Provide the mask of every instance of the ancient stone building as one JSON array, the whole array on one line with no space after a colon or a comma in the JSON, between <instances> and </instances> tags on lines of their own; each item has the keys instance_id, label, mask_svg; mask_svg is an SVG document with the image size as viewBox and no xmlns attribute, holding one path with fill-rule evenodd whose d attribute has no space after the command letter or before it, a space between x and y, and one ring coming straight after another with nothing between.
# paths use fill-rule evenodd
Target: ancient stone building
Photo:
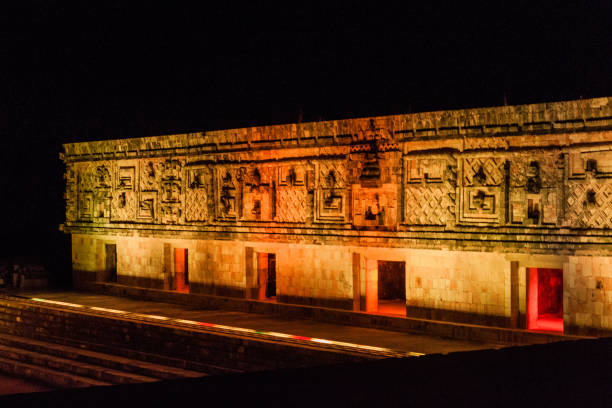
<instances>
[{"instance_id":1,"label":"ancient stone building","mask_svg":"<svg viewBox=\"0 0 612 408\"><path fill-rule=\"evenodd\" d=\"M578 101L426 113L262 127L64 145L62 157L66 166L66 220L62 230L71 235L75 284L94 280L193 293L238 297L438 319L545 330L612 330L612 97Z\"/></svg>"}]
</instances>

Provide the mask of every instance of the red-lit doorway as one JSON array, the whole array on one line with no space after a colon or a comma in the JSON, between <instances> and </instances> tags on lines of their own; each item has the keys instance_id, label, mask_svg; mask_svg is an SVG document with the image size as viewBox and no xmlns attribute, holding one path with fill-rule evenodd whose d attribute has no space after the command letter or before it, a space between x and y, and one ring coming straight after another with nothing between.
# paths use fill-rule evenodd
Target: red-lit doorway
<instances>
[{"instance_id":1,"label":"red-lit doorway","mask_svg":"<svg viewBox=\"0 0 612 408\"><path fill-rule=\"evenodd\" d=\"M175 270L175 281L176 291L188 293L189 291L189 281L188 258L188 250L184 248L174 248Z\"/></svg>"},{"instance_id":2,"label":"red-lit doorway","mask_svg":"<svg viewBox=\"0 0 612 408\"><path fill-rule=\"evenodd\" d=\"M563 272L559 269L537 268L527 268L528 285L527 308L527 327L531 330L539 330L563 332Z\"/></svg>"}]
</instances>

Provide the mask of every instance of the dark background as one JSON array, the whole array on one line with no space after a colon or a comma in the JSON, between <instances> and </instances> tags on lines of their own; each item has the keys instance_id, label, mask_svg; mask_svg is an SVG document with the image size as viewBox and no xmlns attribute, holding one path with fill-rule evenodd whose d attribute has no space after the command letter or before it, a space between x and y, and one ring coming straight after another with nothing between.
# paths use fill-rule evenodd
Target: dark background
<instances>
[{"instance_id":1,"label":"dark background","mask_svg":"<svg viewBox=\"0 0 612 408\"><path fill-rule=\"evenodd\" d=\"M612 95L612 3L608 1L577 3L567 2L548 8L531 1L513 1L494 6L425 2L399 8L374 2L315 7L305 2L279 7L265 4L184 8L176 6L106 1L99 4L41 1L4 8L0 14L0 136L2 235L1 260L21 255L40 259L59 277L69 277L69 240L57 230L63 219L63 166L58 157L62 143L295 122L303 112L303 122L424 111L554 101Z\"/></svg>"}]
</instances>

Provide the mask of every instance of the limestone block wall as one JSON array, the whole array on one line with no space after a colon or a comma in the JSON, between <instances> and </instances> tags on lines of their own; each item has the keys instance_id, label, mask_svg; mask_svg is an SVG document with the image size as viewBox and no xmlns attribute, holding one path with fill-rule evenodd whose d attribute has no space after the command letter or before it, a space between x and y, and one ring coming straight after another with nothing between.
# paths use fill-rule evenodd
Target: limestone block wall
<instances>
[{"instance_id":1,"label":"limestone block wall","mask_svg":"<svg viewBox=\"0 0 612 408\"><path fill-rule=\"evenodd\" d=\"M612 330L612 263L610 258L604 257L570 257L564 269L564 324L580 331L588 331L589 328L594 329Z\"/></svg>"},{"instance_id":2,"label":"limestone block wall","mask_svg":"<svg viewBox=\"0 0 612 408\"><path fill-rule=\"evenodd\" d=\"M190 281L190 292L197 293L212 294L222 296L236 296L243 297L245 293L246 278L245 267L244 243L237 241L226 241L198 240L184 247L194 247L189 253Z\"/></svg>"},{"instance_id":3,"label":"limestone block wall","mask_svg":"<svg viewBox=\"0 0 612 408\"><path fill-rule=\"evenodd\" d=\"M280 302L318 305L351 309L353 306L353 283L352 252L350 247L313 245L291 245L277 246L277 290Z\"/></svg>"},{"instance_id":4,"label":"limestone block wall","mask_svg":"<svg viewBox=\"0 0 612 408\"><path fill-rule=\"evenodd\" d=\"M160 239L146 238L131 238L119 237L116 239L117 249L117 281L122 284L156 288L160 289L164 288L165 275L164 266L164 250L163 243Z\"/></svg>"},{"instance_id":5,"label":"limestone block wall","mask_svg":"<svg viewBox=\"0 0 612 408\"><path fill-rule=\"evenodd\" d=\"M494 253L464 252L454 251L410 250L407 255L406 272L406 298L407 312L410 316L447 320L456 320L506 325L510 317L510 299L509 288L510 264L503 255Z\"/></svg>"},{"instance_id":6,"label":"limestone block wall","mask_svg":"<svg viewBox=\"0 0 612 408\"><path fill-rule=\"evenodd\" d=\"M72 250L73 280L74 284L78 287L79 283L83 281L91 281L102 280L105 270L105 261L104 244L110 242L114 242L114 237L104 236L96 236L84 234L73 234L71 242Z\"/></svg>"}]
</instances>

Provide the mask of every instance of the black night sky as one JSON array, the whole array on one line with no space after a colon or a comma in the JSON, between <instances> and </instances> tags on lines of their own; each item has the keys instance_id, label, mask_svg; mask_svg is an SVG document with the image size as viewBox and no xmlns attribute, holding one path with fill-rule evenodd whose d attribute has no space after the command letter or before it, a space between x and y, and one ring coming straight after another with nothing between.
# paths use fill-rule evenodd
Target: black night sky
<instances>
[{"instance_id":1,"label":"black night sky","mask_svg":"<svg viewBox=\"0 0 612 408\"><path fill-rule=\"evenodd\" d=\"M424 111L554 101L612 95L612 2L606 1L582 3L562 2L554 8L539 7L532 1L501 2L501 6L484 2L476 8L457 1L452 4L421 2L399 8L377 2L316 7L307 2L279 7L268 3L228 6L221 2L197 8L178 7L171 2L130 3L117 1L75 3L54 1L24 2L0 12L0 131L3 143L0 150L3 229L2 259L17 255L34 257L63 269L68 241L57 229L63 218L63 168L58 156L62 143L294 122L303 111L303 122Z\"/></svg>"}]
</instances>

